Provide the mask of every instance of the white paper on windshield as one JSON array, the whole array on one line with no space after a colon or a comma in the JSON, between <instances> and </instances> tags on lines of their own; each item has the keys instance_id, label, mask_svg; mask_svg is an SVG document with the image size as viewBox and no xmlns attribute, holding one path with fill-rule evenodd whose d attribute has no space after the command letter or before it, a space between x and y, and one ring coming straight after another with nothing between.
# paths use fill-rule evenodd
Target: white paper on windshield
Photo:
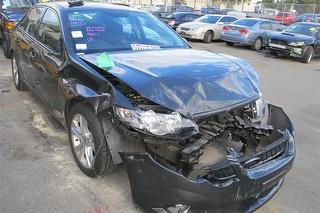
<instances>
[{"instance_id":1,"label":"white paper on windshield","mask_svg":"<svg viewBox=\"0 0 320 213\"><path fill-rule=\"evenodd\" d=\"M82 31L71 31L72 37L73 38L83 38L83 36Z\"/></svg>"},{"instance_id":2,"label":"white paper on windshield","mask_svg":"<svg viewBox=\"0 0 320 213\"><path fill-rule=\"evenodd\" d=\"M145 50L156 49L160 49L160 46L156 45L139 44L138 44L131 44L132 51L133 50Z\"/></svg>"},{"instance_id":3,"label":"white paper on windshield","mask_svg":"<svg viewBox=\"0 0 320 213\"><path fill-rule=\"evenodd\" d=\"M76 49L79 50L86 50L87 48L87 44L76 44Z\"/></svg>"}]
</instances>

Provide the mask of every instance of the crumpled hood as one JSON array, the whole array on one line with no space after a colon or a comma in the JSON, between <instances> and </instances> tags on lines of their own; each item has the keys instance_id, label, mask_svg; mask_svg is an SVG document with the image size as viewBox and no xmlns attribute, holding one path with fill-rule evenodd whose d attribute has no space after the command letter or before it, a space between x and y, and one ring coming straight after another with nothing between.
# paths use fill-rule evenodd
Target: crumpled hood
<instances>
[{"instance_id":1,"label":"crumpled hood","mask_svg":"<svg viewBox=\"0 0 320 213\"><path fill-rule=\"evenodd\" d=\"M202 50L186 49L158 49L160 50L140 51L131 51L112 53L108 53L114 63L114 67L106 71L120 79L136 91L142 96L160 105L189 117L199 114L224 109L233 105L243 103L258 97L259 96L258 81L257 75L251 66L242 60L234 57ZM90 63L97 64L97 58L101 53L80 55L81 58Z\"/></svg>"},{"instance_id":2,"label":"crumpled hood","mask_svg":"<svg viewBox=\"0 0 320 213\"><path fill-rule=\"evenodd\" d=\"M314 38L311 36L304 35L300 34L292 33L281 32L279 33L273 33L270 38L273 39L284 41L290 42L294 42L303 41L307 43L307 44L311 44L313 42Z\"/></svg>"}]
</instances>

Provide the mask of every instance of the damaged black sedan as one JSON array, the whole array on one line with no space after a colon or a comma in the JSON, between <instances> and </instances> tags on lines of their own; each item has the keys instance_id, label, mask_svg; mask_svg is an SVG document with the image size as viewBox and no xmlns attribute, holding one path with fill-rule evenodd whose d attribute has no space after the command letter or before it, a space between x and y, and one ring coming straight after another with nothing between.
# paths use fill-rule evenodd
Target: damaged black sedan
<instances>
[{"instance_id":1,"label":"damaged black sedan","mask_svg":"<svg viewBox=\"0 0 320 213\"><path fill-rule=\"evenodd\" d=\"M133 200L142 208L149 212L252 212L268 201L281 187L285 175L291 168L295 157L294 130L289 119L282 109L265 101L260 91L257 74L251 66L241 59L220 53L193 49L171 29L148 13L122 6L115 5L74 2L41 4L32 8L16 27L12 36L12 73L15 86L20 90L28 87L68 130L71 148L75 159L80 169L89 177L101 177L115 170L117 166L123 163L127 170L131 186Z\"/></svg>"}]
</instances>

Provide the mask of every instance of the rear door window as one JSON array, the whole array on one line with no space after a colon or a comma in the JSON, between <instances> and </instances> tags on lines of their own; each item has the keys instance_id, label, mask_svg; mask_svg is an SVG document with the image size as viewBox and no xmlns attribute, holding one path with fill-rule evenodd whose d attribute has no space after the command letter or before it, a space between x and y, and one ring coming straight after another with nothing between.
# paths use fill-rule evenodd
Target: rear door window
<instances>
[{"instance_id":1,"label":"rear door window","mask_svg":"<svg viewBox=\"0 0 320 213\"><path fill-rule=\"evenodd\" d=\"M277 31L282 31L283 29L283 28L280 24L274 23L270 24L272 25L272 30Z\"/></svg>"},{"instance_id":2,"label":"rear door window","mask_svg":"<svg viewBox=\"0 0 320 213\"><path fill-rule=\"evenodd\" d=\"M36 37L36 33L37 29L38 28L42 17L46 9L43 7L37 7L33 9L29 12L29 13L24 19L19 27L29 34L34 37Z\"/></svg>"},{"instance_id":3,"label":"rear door window","mask_svg":"<svg viewBox=\"0 0 320 213\"><path fill-rule=\"evenodd\" d=\"M42 20L41 24L39 28L38 37L41 43L42 43L47 47L53 51L56 52L60 52L61 48L61 33L59 21L58 17L56 13L50 9L48 9L45 14Z\"/></svg>"},{"instance_id":4,"label":"rear door window","mask_svg":"<svg viewBox=\"0 0 320 213\"><path fill-rule=\"evenodd\" d=\"M251 27L257 23L258 21L254 19L241 19L234 22L235 25L239 25L244 26Z\"/></svg>"},{"instance_id":5,"label":"rear door window","mask_svg":"<svg viewBox=\"0 0 320 213\"><path fill-rule=\"evenodd\" d=\"M260 24L260 28L264 30L272 30L272 27L271 22L263 22Z\"/></svg>"}]
</instances>

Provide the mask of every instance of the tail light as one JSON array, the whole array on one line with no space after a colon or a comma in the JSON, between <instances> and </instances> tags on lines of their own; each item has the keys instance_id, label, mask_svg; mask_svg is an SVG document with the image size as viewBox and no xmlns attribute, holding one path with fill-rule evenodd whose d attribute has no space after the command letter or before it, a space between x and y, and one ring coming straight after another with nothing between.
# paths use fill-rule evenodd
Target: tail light
<instances>
[{"instance_id":1,"label":"tail light","mask_svg":"<svg viewBox=\"0 0 320 213\"><path fill-rule=\"evenodd\" d=\"M225 26L223 28L223 32L228 32L229 28Z\"/></svg>"},{"instance_id":2,"label":"tail light","mask_svg":"<svg viewBox=\"0 0 320 213\"><path fill-rule=\"evenodd\" d=\"M168 20L168 25L173 26L175 24L175 20L170 20L169 22Z\"/></svg>"},{"instance_id":3,"label":"tail light","mask_svg":"<svg viewBox=\"0 0 320 213\"><path fill-rule=\"evenodd\" d=\"M245 29L247 28L241 28L243 29L239 29L240 34L243 35L248 35L250 33L249 30Z\"/></svg>"},{"instance_id":4,"label":"tail light","mask_svg":"<svg viewBox=\"0 0 320 213\"><path fill-rule=\"evenodd\" d=\"M12 30L14 26L14 22L10 21L9 21L7 22L6 22L4 26L7 31L11 31Z\"/></svg>"}]
</instances>

